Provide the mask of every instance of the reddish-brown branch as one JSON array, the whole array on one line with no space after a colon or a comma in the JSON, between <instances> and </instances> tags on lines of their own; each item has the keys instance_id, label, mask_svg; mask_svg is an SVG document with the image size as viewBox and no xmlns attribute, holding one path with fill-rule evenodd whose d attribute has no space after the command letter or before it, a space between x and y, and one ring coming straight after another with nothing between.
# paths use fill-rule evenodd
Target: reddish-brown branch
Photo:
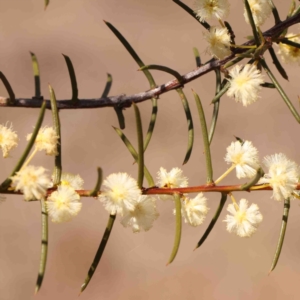
<instances>
[{"instance_id":1,"label":"reddish-brown branch","mask_svg":"<svg viewBox=\"0 0 300 300\"><path fill-rule=\"evenodd\" d=\"M57 105L58 109L74 109L97 108L117 106L121 108L130 107L133 102L137 103L156 97L171 90L175 89L181 86L176 79L174 79L153 89L128 96L124 94L105 98L85 99L79 99L74 105L74 102L70 100L58 100ZM236 49L231 55L222 60L212 60L199 68L184 75L182 75L182 84L185 84L194 80L222 66L235 57L235 54L239 54L244 53L248 49ZM12 107L35 108L40 108L43 100L36 98L16 98L13 104L10 103L9 99L0 98L0 107ZM263 33L265 38L276 38L282 31L295 24L300 22L300 13L276 25ZM254 45L254 39L243 44L244 45ZM46 100L48 109L51 109L50 101Z\"/></svg>"},{"instance_id":2,"label":"reddish-brown branch","mask_svg":"<svg viewBox=\"0 0 300 300\"><path fill-rule=\"evenodd\" d=\"M239 191L239 192L243 191L242 186L244 185L230 185L224 186L204 185L196 186L180 188L157 188L159 187L145 188L143 189L142 194L147 195L153 195L172 194L177 193L184 194L193 193L197 193L204 192L202 193L212 192L227 193ZM266 185L256 185L247 190L243 190L246 192L269 191L273 190L270 186ZM75 190L81 197L90 197L91 190ZM1 194L9 194L22 195L22 192L10 191L2 191ZM53 188L47 190L47 196L48 196L57 189ZM295 190L300 190L300 184L298 184ZM100 192L97 194L99 195L102 193Z\"/></svg>"}]
</instances>

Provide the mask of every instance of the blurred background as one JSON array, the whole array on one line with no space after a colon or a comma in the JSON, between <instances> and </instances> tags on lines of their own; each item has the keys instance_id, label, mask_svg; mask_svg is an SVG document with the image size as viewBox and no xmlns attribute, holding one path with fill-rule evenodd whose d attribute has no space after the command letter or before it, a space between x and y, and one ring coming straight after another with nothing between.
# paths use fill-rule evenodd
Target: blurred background
<instances>
[{"instance_id":1,"label":"blurred background","mask_svg":"<svg viewBox=\"0 0 300 300\"><path fill-rule=\"evenodd\" d=\"M29 50L37 55L41 71L42 93L49 100L48 83L52 84L58 99L70 99L71 89L66 65L62 54L68 55L72 61L76 72L80 98L99 98L106 83L106 73L113 74L113 83L110 95L137 93L149 89L148 82L128 53L102 20L110 21L128 40L146 64L160 64L168 66L184 74L196 68L192 48L198 47L203 61L208 60L202 27L173 1L149 0L71 0L52 0L45 12L42 0L0 0L0 70L7 76L17 97L32 97L35 91ZM211 234L200 249L193 250L209 223L219 202L219 194L207 194L210 211L203 225L196 228L183 224L182 243L175 261L166 268L173 242L175 225L171 202L158 203L160 217L149 232L136 234L122 226L117 219L105 252L92 280L80 299L281 299L293 299L297 293L300 276L300 240L299 233L300 208L297 199L292 202L286 237L279 263L274 272L268 275L280 231L283 204L273 201L270 192L235 193L236 199L246 198L259 206L264 218L257 233L249 239L243 239L227 232L224 221L226 208ZM76 299L102 237L108 216L100 202L91 198L83 198L83 210L72 222L61 224L50 223L49 251L47 269L42 288L37 295L33 296L39 262L41 231L39 202L25 203L21 196L7 196L6 202L0 204L0 300L34 299ZM217 129L211 146L215 179L228 168L224 160L226 149L236 136L252 141L259 151L261 159L266 155L282 152L299 164L299 126L276 90L264 89L259 101L246 108L226 96L222 98ZM130 154L112 128L119 125L114 111L111 107L101 109L61 110L63 171L79 174L85 179L85 189L93 189L96 179L96 166L102 166L105 177L114 172L127 172L136 178L137 169ZM210 104L215 88L214 71L184 86L195 124L195 143L191 159L187 165L182 166L187 144L187 124L179 97L175 91L162 95L159 100L158 117L153 137L145 156L147 166L154 177L161 166L168 170L181 166L191 185L204 184L206 179L202 140L199 119L191 92L192 88L200 95L209 123L213 108ZM0 108L0 124L11 121L20 138L20 143L7 160L1 159L1 181L10 173L24 148L26 135L32 131L39 113L39 109ZM246 36L251 35L251 28L244 22L242 1L232 0L229 21L235 31L237 44L243 43ZM298 110L299 78L299 66L285 66L289 76L289 82L284 80L273 70ZM127 137L136 145L135 122L133 108L124 110ZM33 159L33 164L51 169L53 165L53 158L40 153ZM146 132L151 112L151 102L147 101L139 104ZM169 75L156 71L151 71L158 85L172 79ZM274 0L284 20L289 8L289 2ZM232 173L223 183L241 184ZM43 125L52 125L51 114L48 110ZM261 29L266 30L274 24L271 16ZM4 86L0 83L0 96L7 96ZM193 6L193 0L185 0L186 5ZM299 33L298 25L289 31ZM265 54L271 67L273 61Z\"/></svg>"}]
</instances>

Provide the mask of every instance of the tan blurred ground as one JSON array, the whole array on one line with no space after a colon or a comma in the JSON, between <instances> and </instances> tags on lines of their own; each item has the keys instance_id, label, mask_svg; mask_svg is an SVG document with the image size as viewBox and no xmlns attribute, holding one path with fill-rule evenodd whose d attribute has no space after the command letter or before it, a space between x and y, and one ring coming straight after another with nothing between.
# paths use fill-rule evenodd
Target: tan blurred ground
<instances>
[{"instance_id":1,"label":"tan blurred ground","mask_svg":"<svg viewBox=\"0 0 300 300\"><path fill-rule=\"evenodd\" d=\"M100 97L104 86L107 72L113 75L112 95L140 92L149 88L143 74L136 71L138 67L119 42L102 21L104 19L115 25L125 36L146 63L162 64L174 68L183 74L195 69L192 47L198 46L204 61L209 58L205 53L205 43L202 38L203 28L171 1L145 0L106 1L102 0L52 0L47 11L43 11L43 1L26 0L0 1L0 69L11 82L17 97L33 97L33 81L29 50L38 56L41 71L43 95L48 99L47 82L53 86L58 99L69 99L71 92L68 75L62 53L68 55L72 60L76 71L80 98ZM264 220L257 233L251 239L242 239L226 232L223 213L215 229L201 249L192 251L213 215L218 202L218 195L208 194L211 210L203 227L194 228L184 225L181 248L173 265L165 266L172 247L174 231L174 218L172 214L172 203L158 203L160 216L151 232L134 234L117 222L101 262L87 290L81 295L80 299L231 299L296 299L299 290L300 270L300 208L298 202L293 202L283 251L277 269L268 276L280 228L283 205L270 199L270 192L236 194L236 198L244 197L258 204L264 216ZM33 296L39 261L40 241L40 215L38 203L25 203L21 197L7 197L7 201L0 205L0 300L39 299L76 299L103 232L108 217L99 201L85 198L82 212L72 222L65 224L50 224L49 252L46 276L41 290L37 296ZM227 147L236 135L252 141L258 147L261 156L282 152L299 163L299 126L275 90L264 90L261 100L246 109L227 97L222 98L219 121L212 147L215 178L227 168L223 158ZM96 178L96 166L102 166L105 176L113 172L125 171L136 177L137 169L127 151L110 126L118 126L114 110L106 108L80 111L70 110L61 112L63 161L65 171L80 173L85 180L87 188L93 188ZM180 101L175 92L170 92L159 99L159 112L155 133L146 155L146 162L153 175L161 165L168 169L182 164L187 143L187 127ZM187 85L185 90L190 102L196 130L196 140L191 160L183 169L192 186L205 182L205 169L200 127L190 88L195 89L201 97L209 120L212 109L210 104L214 90L215 79L212 73ZM20 145L12 154L12 158L1 161L1 181L9 174L25 144L25 135L32 131L38 114L38 109L2 109L0 111L0 123L12 122L21 139ZM242 1L231 1L231 14L229 20L237 36L237 43L242 43L251 30L246 25L242 16ZM299 66L287 67L290 82L280 80L298 110L297 96L299 92ZM127 127L125 132L132 141L136 141L133 109L126 109L125 114ZM39 154L33 163L51 168L53 163L52 158ZM146 129L151 109L149 102L140 105ZM170 76L154 71L155 81L160 84L170 79ZM289 3L277 0L282 16L286 15ZM51 124L51 115L48 111L44 124ZM238 182L233 175L223 183ZM271 19L262 29L266 29L273 23ZM7 95L1 84L0 95ZM192 1L185 2L192 6Z\"/></svg>"}]
</instances>

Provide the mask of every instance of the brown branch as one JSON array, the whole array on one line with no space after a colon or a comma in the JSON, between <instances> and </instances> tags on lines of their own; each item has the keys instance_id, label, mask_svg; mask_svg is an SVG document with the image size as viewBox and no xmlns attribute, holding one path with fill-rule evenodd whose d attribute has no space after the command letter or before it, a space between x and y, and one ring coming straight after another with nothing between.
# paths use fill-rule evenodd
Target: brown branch
<instances>
[{"instance_id":1,"label":"brown branch","mask_svg":"<svg viewBox=\"0 0 300 300\"><path fill-rule=\"evenodd\" d=\"M236 49L231 55L222 60L217 60L213 59L197 69L182 76L182 83L180 84L177 79L174 79L153 89L128 96L124 94L120 95L103 98L87 99L78 99L75 104L70 100L58 100L57 105L57 109L74 109L97 108L118 106L120 108L131 107L132 102L139 103L154 97L158 98L162 94L174 89L176 89L187 83L192 81L203 75L223 66L225 64L234 58L236 54L241 54L248 50L246 49ZM39 98L16 98L13 104L9 104L9 99L1 97L0 100L0 107L12 107L35 108L40 108L43 100ZM282 31L295 24L300 22L300 13L290 18L277 24L270 29L264 32L263 34L265 38L275 39L280 35ZM254 39L242 44L246 46L255 44ZM46 100L48 109L51 109L50 101Z\"/></svg>"}]
</instances>

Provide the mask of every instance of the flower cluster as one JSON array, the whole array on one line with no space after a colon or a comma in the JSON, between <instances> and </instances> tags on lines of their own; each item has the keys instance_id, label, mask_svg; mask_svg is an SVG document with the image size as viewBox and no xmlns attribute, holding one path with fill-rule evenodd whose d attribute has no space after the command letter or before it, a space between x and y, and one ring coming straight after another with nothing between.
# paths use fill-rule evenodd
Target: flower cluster
<instances>
[{"instance_id":1,"label":"flower cluster","mask_svg":"<svg viewBox=\"0 0 300 300\"><path fill-rule=\"evenodd\" d=\"M294 162L290 160L284 154L281 153L269 156L266 156L263 161L264 165L268 168L268 172L259 180L258 184L264 185L266 184L271 186L273 190L273 198L279 201L292 197L295 192L300 176L300 170L298 165ZM236 169L236 174L237 178L253 177L256 174L260 164L257 150L250 141L237 141L232 143L227 149L225 160L226 162L232 164L232 166L229 171ZM229 172L227 171L219 179L214 182L220 182Z\"/></svg>"},{"instance_id":2,"label":"flower cluster","mask_svg":"<svg viewBox=\"0 0 300 300\"><path fill-rule=\"evenodd\" d=\"M48 198L46 203L48 212L53 222L59 223L64 222L70 221L72 218L78 214L82 207L82 203L80 201L80 197L73 187L64 185L59 185L56 191L53 192Z\"/></svg>"},{"instance_id":3,"label":"flower cluster","mask_svg":"<svg viewBox=\"0 0 300 300\"><path fill-rule=\"evenodd\" d=\"M80 201L80 197L76 190L82 190L84 182L80 175L74 175L70 173L62 173L60 183L57 187L57 190L50 195L47 200L47 210L53 222L58 223L70 221L74 217L79 213L82 207L82 203Z\"/></svg>"},{"instance_id":4,"label":"flower cluster","mask_svg":"<svg viewBox=\"0 0 300 300\"><path fill-rule=\"evenodd\" d=\"M300 168L296 163L290 160L283 154L280 153L270 156L266 156L263 161L268 170L259 180L255 189L263 188L265 185L269 185L273 190L273 198L278 201L290 198L297 197L296 187L299 183L300 173ZM235 169L237 178L253 177L261 166L260 164L257 150L250 141L243 141L239 139L238 141L234 142L227 148L227 152L225 158L226 162L233 165L221 176L214 183L219 183L222 179ZM252 204L248 208L248 203L246 199L242 199L238 205L231 194L233 200L233 204L229 204L227 210L232 215L227 215L225 221L227 224L227 229L229 232L233 232L242 237L249 237L256 231L263 218L256 204Z\"/></svg>"},{"instance_id":5,"label":"flower cluster","mask_svg":"<svg viewBox=\"0 0 300 300\"><path fill-rule=\"evenodd\" d=\"M81 209L80 196L75 190L82 189L83 183L82 178L78 175L75 176L69 173L63 173L61 177L61 181L56 190L47 198L48 189L53 187L53 183L47 170L42 167L37 167L29 164L36 152L44 150L47 155L58 155L57 146L59 138L52 127L42 127L39 131L34 143L35 149L23 165L22 168L11 177L11 185L10 189L22 192L26 201L39 200L47 200L46 203L47 210L53 222L63 222L71 220L71 218L77 215ZM2 148L4 157L8 157L8 152L17 145L17 141L18 139L16 133L10 128L0 125L0 147ZM32 133L27 135L27 140L31 139Z\"/></svg>"},{"instance_id":6,"label":"flower cluster","mask_svg":"<svg viewBox=\"0 0 300 300\"><path fill-rule=\"evenodd\" d=\"M131 177L126 173L113 173L104 180L101 193L98 198L103 204L105 209L112 215L118 214L122 216L121 222L125 227L129 226L132 227L133 232L139 232L142 230L148 231L152 226L155 219L156 220L159 214L156 209L156 202L154 197L145 195L141 195L141 191L138 186L136 180Z\"/></svg>"}]
</instances>

